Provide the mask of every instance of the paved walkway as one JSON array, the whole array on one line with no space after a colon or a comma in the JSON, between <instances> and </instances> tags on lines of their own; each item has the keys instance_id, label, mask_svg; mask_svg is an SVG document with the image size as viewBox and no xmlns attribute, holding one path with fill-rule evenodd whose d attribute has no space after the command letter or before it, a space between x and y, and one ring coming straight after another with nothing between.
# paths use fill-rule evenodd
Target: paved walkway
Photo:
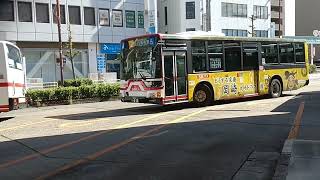
<instances>
[{"instance_id":1,"label":"paved walkway","mask_svg":"<svg viewBox=\"0 0 320 180\"><path fill-rule=\"evenodd\" d=\"M286 145L283 152L285 153L292 154L288 164L288 173L286 179L289 180L320 180L320 115L320 73L310 75L311 84L312 83L319 87L318 91L308 92L302 93L295 99L293 103L305 103L303 115L302 116L300 129L297 138L292 140L287 140Z\"/></svg>"}]
</instances>

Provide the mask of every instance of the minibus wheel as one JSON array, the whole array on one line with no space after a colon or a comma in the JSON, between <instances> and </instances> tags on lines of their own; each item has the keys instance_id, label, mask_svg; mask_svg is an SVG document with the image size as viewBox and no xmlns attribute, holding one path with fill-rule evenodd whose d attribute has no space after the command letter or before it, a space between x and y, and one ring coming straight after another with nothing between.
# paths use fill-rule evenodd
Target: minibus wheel
<instances>
[{"instance_id":1,"label":"minibus wheel","mask_svg":"<svg viewBox=\"0 0 320 180\"><path fill-rule=\"evenodd\" d=\"M277 79L275 78L274 80L273 78L269 86L269 95L273 98L277 98L281 96L282 94L282 90L283 90L281 82Z\"/></svg>"}]
</instances>

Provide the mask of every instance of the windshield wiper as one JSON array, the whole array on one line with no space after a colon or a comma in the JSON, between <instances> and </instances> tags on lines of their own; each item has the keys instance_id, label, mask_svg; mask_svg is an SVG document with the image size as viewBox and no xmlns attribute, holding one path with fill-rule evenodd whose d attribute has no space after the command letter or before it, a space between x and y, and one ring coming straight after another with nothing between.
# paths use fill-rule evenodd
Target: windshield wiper
<instances>
[{"instance_id":1,"label":"windshield wiper","mask_svg":"<svg viewBox=\"0 0 320 180\"><path fill-rule=\"evenodd\" d=\"M148 79L139 71L137 71L143 80L144 80Z\"/></svg>"}]
</instances>

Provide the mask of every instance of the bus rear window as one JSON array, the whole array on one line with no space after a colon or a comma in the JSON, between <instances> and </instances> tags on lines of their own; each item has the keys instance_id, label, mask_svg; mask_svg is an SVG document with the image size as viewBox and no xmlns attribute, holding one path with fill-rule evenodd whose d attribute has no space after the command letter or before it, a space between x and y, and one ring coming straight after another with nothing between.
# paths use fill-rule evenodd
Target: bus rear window
<instances>
[{"instance_id":1,"label":"bus rear window","mask_svg":"<svg viewBox=\"0 0 320 180\"><path fill-rule=\"evenodd\" d=\"M8 54L7 53L9 67L12 68L18 69L22 70L22 65L20 51L15 47L11 45L7 44Z\"/></svg>"}]
</instances>

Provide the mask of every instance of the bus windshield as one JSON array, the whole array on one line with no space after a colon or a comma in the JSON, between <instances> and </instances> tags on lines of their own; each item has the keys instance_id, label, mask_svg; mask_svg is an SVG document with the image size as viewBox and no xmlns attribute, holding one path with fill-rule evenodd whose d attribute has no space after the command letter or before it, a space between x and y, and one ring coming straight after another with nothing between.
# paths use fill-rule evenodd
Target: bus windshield
<instances>
[{"instance_id":1,"label":"bus windshield","mask_svg":"<svg viewBox=\"0 0 320 180\"><path fill-rule=\"evenodd\" d=\"M9 68L18 69L18 70L22 70L22 59L19 49L9 44L5 45L7 46L7 51L8 49L7 55Z\"/></svg>"},{"instance_id":2,"label":"bus windshield","mask_svg":"<svg viewBox=\"0 0 320 180\"><path fill-rule=\"evenodd\" d=\"M134 79L150 79L161 78L161 65L159 49L158 47L148 46L137 46L130 49L124 49L123 51L122 58L121 63L122 61L122 78L123 80Z\"/></svg>"}]
</instances>

